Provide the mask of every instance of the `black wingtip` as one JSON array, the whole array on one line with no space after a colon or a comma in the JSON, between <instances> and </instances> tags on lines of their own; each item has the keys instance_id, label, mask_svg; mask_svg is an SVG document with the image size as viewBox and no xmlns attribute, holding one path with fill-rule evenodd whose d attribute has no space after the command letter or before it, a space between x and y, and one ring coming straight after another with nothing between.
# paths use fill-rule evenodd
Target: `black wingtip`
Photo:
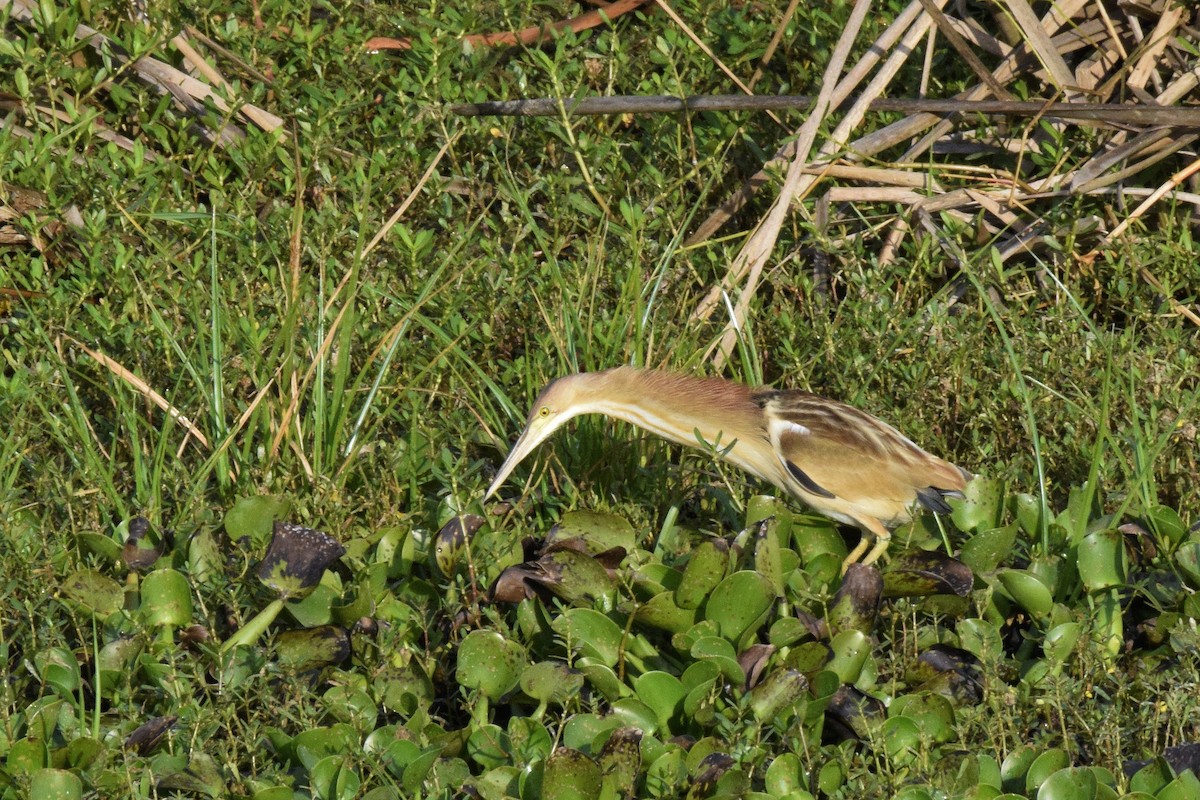
<instances>
[{"instance_id":1,"label":"black wingtip","mask_svg":"<svg viewBox=\"0 0 1200 800\"><path fill-rule=\"evenodd\" d=\"M822 487L818 484L802 470L790 461L785 460L786 465L789 472L804 489L810 493L825 498L834 498L835 495Z\"/></svg>"},{"instance_id":2,"label":"black wingtip","mask_svg":"<svg viewBox=\"0 0 1200 800\"><path fill-rule=\"evenodd\" d=\"M937 514L949 514L952 510L946 501L949 498L962 499L963 495L960 491L939 489L935 487L927 487L917 491L918 500L923 507Z\"/></svg>"}]
</instances>

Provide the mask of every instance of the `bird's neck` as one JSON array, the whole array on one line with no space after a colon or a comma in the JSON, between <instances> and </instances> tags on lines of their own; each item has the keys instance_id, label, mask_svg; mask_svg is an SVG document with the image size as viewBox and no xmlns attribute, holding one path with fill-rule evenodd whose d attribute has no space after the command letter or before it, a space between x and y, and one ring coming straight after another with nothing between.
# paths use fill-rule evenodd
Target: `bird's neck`
<instances>
[{"instance_id":1,"label":"bird's neck","mask_svg":"<svg viewBox=\"0 0 1200 800\"><path fill-rule=\"evenodd\" d=\"M687 446L725 449L734 444L727 457L737 465L757 474L748 460L751 450L768 443L761 409L753 402L751 389L743 385L717 378L699 378L630 368L609 371L605 395L591 402L589 410L622 420L676 443Z\"/></svg>"}]
</instances>

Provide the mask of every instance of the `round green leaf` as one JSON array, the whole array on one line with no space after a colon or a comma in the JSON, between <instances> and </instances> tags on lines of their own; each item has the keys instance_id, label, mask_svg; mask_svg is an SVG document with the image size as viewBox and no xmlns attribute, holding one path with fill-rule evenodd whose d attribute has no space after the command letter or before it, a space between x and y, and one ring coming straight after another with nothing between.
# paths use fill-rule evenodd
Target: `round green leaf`
<instances>
[{"instance_id":1,"label":"round green leaf","mask_svg":"<svg viewBox=\"0 0 1200 800\"><path fill-rule=\"evenodd\" d=\"M982 619L973 618L963 620L959 622L956 629L959 637L959 646L975 655L982 661L986 663L999 660L1002 656L1003 648L998 627Z\"/></svg>"},{"instance_id":2,"label":"round green leaf","mask_svg":"<svg viewBox=\"0 0 1200 800\"><path fill-rule=\"evenodd\" d=\"M508 641L497 632L489 630L475 630L466 636L459 646L457 657L457 679L460 685L470 689L478 689L484 696L494 699L501 697L516 686L521 674L525 659L524 650L518 644Z\"/></svg>"},{"instance_id":3,"label":"round green leaf","mask_svg":"<svg viewBox=\"0 0 1200 800\"><path fill-rule=\"evenodd\" d=\"M619 661L625 636L624 631L612 619L597 611L585 608L572 608L555 618L552 623L552 627L565 641L570 648L611 667L615 667Z\"/></svg>"},{"instance_id":4,"label":"round green leaf","mask_svg":"<svg viewBox=\"0 0 1200 800\"><path fill-rule=\"evenodd\" d=\"M1037 800L1092 800L1096 797L1097 783L1095 775L1090 768L1061 768L1045 778L1036 794ZM1034 772L1031 767L1031 777Z\"/></svg>"},{"instance_id":5,"label":"round green leaf","mask_svg":"<svg viewBox=\"0 0 1200 800\"><path fill-rule=\"evenodd\" d=\"M1043 619L1049 614L1053 606L1053 599L1049 589L1045 583L1031 573L1023 570L1008 569L1000 572L998 577L1002 586L1009 596L1033 616L1038 619Z\"/></svg>"},{"instance_id":6,"label":"round green leaf","mask_svg":"<svg viewBox=\"0 0 1200 800\"><path fill-rule=\"evenodd\" d=\"M854 684L858 679L870 651L871 644L869 636L864 632L856 630L846 630L836 635L830 645L834 655L824 667L835 673L843 684Z\"/></svg>"},{"instance_id":7,"label":"round green leaf","mask_svg":"<svg viewBox=\"0 0 1200 800\"><path fill-rule=\"evenodd\" d=\"M968 566L976 575L993 572L1000 563L1011 555L1016 540L1017 530L1015 524L999 528L995 528L978 533L963 544L960 560Z\"/></svg>"},{"instance_id":8,"label":"round green leaf","mask_svg":"<svg viewBox=\"0 0 1200 800\"><path fill-rule=\"evenodd\" d=\"M1126 556L1122 533L1114 529L1106 529L1086 535L1080 543L1078 550L1078 570L1080 578L1089 591L1097 591L1125 584L1126 564Z\"/></svg>"},{"instance_id":9,"label":"round green leaf","mask_svg":"<svg viewBox=\"0 0 1200 800\"><path fill-rule=\"evenodd\" d=\"M769 581L757 572L741 571L727 577L713 590L705 609L705 618L717 622L723 637L736 644L746 632L756 629L765 620L773 605L775 598L774 590Z\"/></svg>"},{"instance_id":10,"label":"round green leaf","mask_svg":"<svg viewBox=\"0 0 1200 800\"><path fill-rule=\"evenodd\" d=\"M225 531L233 542L248 538L256 546L265 545L271 538L275 520L285 520L291 513L291 501L286 499L266 495L238 498L226 514L224 520Z\"/></svg>"},{"instance_id":11,"label":"round green leaf","mask_svg":"<svg viewBox=\"0 0 1200 800\"><path fill-rule=\"evenodd\" d=\"M692 551L674 595L675 603L682 609L697 609L702 605L709 594L724 578L729 563L728 546L724 540L716 539L709 539L704 541Z\"/></svg>"},{"instance_id":12,"label":"round green leaf","mask_svg":"<svg viewBox=\"0 0 1200 800\"><path fill-rule=\"evenodd\" d=\"M562 703L577 693L583 685L584 677L582 673L563 664L554 662L538 662L525 668L520 678L520 685L523 692L534 699L544 703L553 702Z\"/></svg>"},{"instance_id":13,"label":"round green leaf","mask_svg":"<svg viewBox=\"0 0 1200 800\"><path fill-rule=\"evenodd\" d=\"M1043 643L1043 650L1047 658L1061 662L1066 661L1070 656L1082 632L1082 624L1070 622L1057 625L1046 633Z\"/></svg>"},{"instance_id":14,"label":"round green leaf","mask_svg":"<svg viewBox=\"0 0 1200 800\"><path fill-rule=\"evenodd\" d=\"M181 627L191 622L193 611L191 588L185 576L176 570L167 568L154 571L143 577L141 585L141 613L148 624L155 627Z\"/></svg>"},{"instance_id":15,"label":"round green leaf","mask_svg":"<svg viewBox=\"0 0 1200 800\"><path fill-rule=\"evenodd\" d=\"M803 764L795 753L785 752L775 758L767 769L764 778L765 787L767 792L774 797L781 797L791 793L806 790L806 784L803 778L804 770Z\"/></svg>"},{"instance_id":16,"label":"round green leaf","mask_svg":"<svg viewBox=\"0 0 1200 800\"><path fill-rule=\"evenodd\" d=\"M951 502L952 509L951 518L959 529L967 532L993 529L999 526L1003 512L1004 483L997 479L975 477L964 487L964 500Z\"/></svg>"},{"instance_id":17,"label":"round green leaf","mask_svg":"<svg viewBox=\"0 0 1200 800\"><path fill-rule=\"evenodd\" d=\"M599 795L602 784L602 776L599 766L582 752L569 748L559 748L545 763L542 785L542 797L546 800L594 800Z\"/></svg>"},{"instance_id":18,"label":"round green leaf","mask_svg":"<svg viewBox=\"0 0 1200 800\"><path fill-rule=\"evenodd\" d=\"M671 718L680 708L688 690L680 679L666 672L658 671L650 671L638 677L633 684L638 698L654 711L660 727L666 728Z\"/></svg>"},{"instance_id":19,"label":"round green leaf","mask_svg":"<svg viewBox=\"0 0 1200 800\"><path fill-rule=\"evenodd\" d=\"M62 586L64 597L92 615L104 619L121 610L124 603L124 593L122 587L117 582L95 570L83 569L75 572L66 578Z\"/></svg>"},{"instance_id":20,"label":"round green leaf","mask_svg":"<svg viewBox=\"0 0 1200 800\"><path fill-rule=\"evenodd\" d=\"M920 749L921 737L920 727L916 721L903 715L887 719L882 728L882 734L886 752L893 761L901 764L910 763Z\"/></svg>"},{"instance_id":21,"label":"round green leaf","mask_svg":"<svg viewBox=\"0 0 1200 800\"><path fill-rule=\"evenodd\" d=\"M632 552L637 546L635 530L628 520L615 514L586 510L578 510L565 513L560 522L553 527L545 539L547 545L566 540L577 539L583 541L589 554L594 555L619 546L627 552Z\"/></svg>"},{"instance_id":22,"label":"round green leaf","mask_svg":"<svg viewBox=\"0 0 1200 800\"><path fill-rule=\"evenodd\" d=\"M1174 555L1175 562L1183 576L1193 588L1200 587L1200 541L1188 541L1179 546Z\"/></svg>"},{"instance_id":23,"label":"round green leaf","mask_svg":"<svg viewBox=\"0 0 1200 800\"><path fill-rule=\"evenodd\" d=\"M1026 791L1032 792L1037 789L1054 773L1070 766L1070 760L1066 752L1058 748L1052 748L1038 755L1030 765L1026 777Z\"/></svg>"},{"instance_id":24,"label":"round green leaf","mask_svg":"<svg viewBox=\"0 0 1200 800\"><path fill-rule=\"evenodd\" d=\"M1159 791L1156 796L1156 800L1194 800L1200 796L1200 781L1191 770L1186 770Z\"/></svg>"},{"instance_id":25,"label":"round green leaf","mask_svg":"<svg viewBox=\"0 0 1200 800\"><path fill-rule=\"evenodd\" d=\"M72 772L66 770L45 768L34 771L30 776L29 797L41 800L79 800L82 796L82 780Z\"/></svg>"}]
</instances>

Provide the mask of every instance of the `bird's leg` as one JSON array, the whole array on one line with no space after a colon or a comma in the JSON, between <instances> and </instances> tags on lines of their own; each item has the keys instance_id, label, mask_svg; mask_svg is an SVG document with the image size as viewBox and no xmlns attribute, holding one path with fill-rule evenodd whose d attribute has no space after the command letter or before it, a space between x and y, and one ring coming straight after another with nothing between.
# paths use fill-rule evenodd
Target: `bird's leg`
<instances>
[{"instance_id":1,"label":"bird's leg","mask_svg":"<svg viewBox=\"0 0 1200 800\"><path fill-rule=\"evenodd\" d=\"M858 562L870 544L874 543L866 557L861 560L862 564L869 565L876 561L887 549L890 542L891 533L877 520L873 518L855 518L861 527L862 537L860 541L843 562L841 573L845 574L851 564Z\"/></svg>"}]
</instances>

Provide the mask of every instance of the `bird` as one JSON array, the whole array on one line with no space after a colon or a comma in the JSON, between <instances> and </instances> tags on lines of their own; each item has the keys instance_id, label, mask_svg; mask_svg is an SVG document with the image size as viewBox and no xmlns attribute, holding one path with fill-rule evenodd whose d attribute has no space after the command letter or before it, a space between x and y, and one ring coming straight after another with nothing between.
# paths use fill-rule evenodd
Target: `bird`
<instances>
[{"instance_id":1,"label":"bird","mask_svg":"<svg viewBox=\"0 0 1200 800\"><path fill-rule=\"evenodd\" d=\"M893 528L911 520L920 507L943 515L952 511L946 500L963 497L963 490L973 474L922 449L895 428L872 415L847 404L804 391L752 387L718 377L701 377L659 370L623 366L601 371L572 374L550 382L537 397L523 430L486 491L484 501L493 496L521 461L567 422L580 415L599 414L625 421L677 444L708 449L739 468L787 492L821 514L860 529L864 535L843 562L843 573L854 563L872 564L886 552Z\"/></svg>"}]
</instances>

